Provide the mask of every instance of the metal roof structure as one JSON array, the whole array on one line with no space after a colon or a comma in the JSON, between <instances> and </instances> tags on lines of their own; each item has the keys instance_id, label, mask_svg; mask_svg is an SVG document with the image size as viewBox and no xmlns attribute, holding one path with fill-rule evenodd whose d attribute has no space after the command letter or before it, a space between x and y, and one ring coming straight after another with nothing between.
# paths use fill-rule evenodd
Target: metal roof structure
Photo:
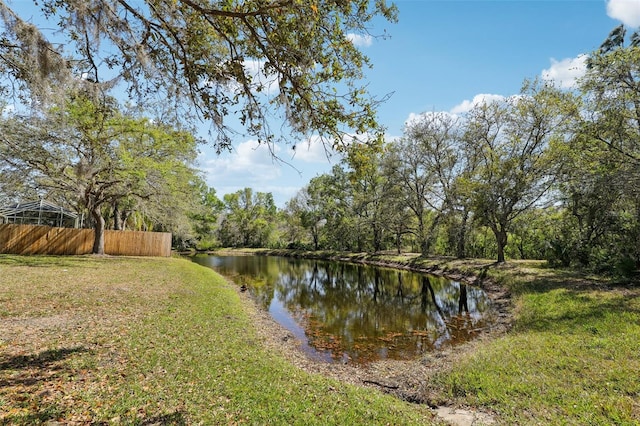
<instances>
[{"instance_id":1,"label":"metal roof structure","mask_svg":"<svg viewBox=\"0 0 640 426\"><path fill-rule=\"evenodd\" d=\"M43 225L55 227L61 227L74 228L78 227L78 223L79 215L76 213L41 199L42 200L23 202L7 206L0 206L0 223Z\"/></svg>"}]
</instances>

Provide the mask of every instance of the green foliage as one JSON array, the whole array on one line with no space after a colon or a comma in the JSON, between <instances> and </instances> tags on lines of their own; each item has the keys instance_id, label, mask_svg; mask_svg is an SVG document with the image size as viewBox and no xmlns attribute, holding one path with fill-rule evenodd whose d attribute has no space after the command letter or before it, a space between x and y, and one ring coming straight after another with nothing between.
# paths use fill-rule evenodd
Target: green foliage
<instances>
[{"instance_id":1,"label":"green foliage","mask_svg":"<svg viewBox=\"0 0 640 426\"><path fill-rule=\"evenodd\" d=\"M269 246L271 235L275 228L274 226L277 210L271 193L254 193L249 187L231 194L225 194L224 198L225 210L219 231L219 236L223 246L232 247L265 247Z\"/></svg>"},{"instance_id":2,"label":"green foliage","mask_svg":"<svg viewBox=\"0 0 640 426\"><path fill-rule=\"evenodd\" d=\"M413 250L429 254L507 258L545 257L552 265L573 266L630 277L638 272L640 257L640 36L619 25L587 60L587 72L573 92L565 92L537 81L525 81L518 97L478 104L459 119L443 113L426 113L407 125L402 139L385 145L375 118L376 101L360 85L369 61L348 38L350 34L368 34L368 27L377 16L395 22L397 10L383 1L295 1L157 2L46 0L40 5L52 25L63 29L69 51L53 46L39 30L12 12L7 2L0 2L3 24L0 67L25 101L30 94L40 109L29 117L3 116L0 150L0 196L6 198L43 191L64 204L77 204L91 213L95 227L172 230L176 246L210 248L218 245L325 248L356 251ZM268 201L237 194L225 201L227 211L220 217L220 201L208 200L200 178L192 168L197 140L178 123L190 122L197 115L210 121L218 150L229 148L232 122L237 119L249 134L270 145L279 140L266 121L275 110L286 132L298 137L313 132L345 153L344 162L325 175L313 179L279 217ZM105 94L124 82L140 108L156 107L164 120L149 121L141 113L126 112ZM344 142L346 132L365 141Z\"/></svg>"},{"instance_id":3,"label":"green foliage","mask_svg":"<svg viewBox=\"0 0 640 426\"><path fill-rule=\"evenodd\" d=\"M558 234L554 240L550 258L552 262L566 265L575 264L601 272L629 276L635 274L640 264L640 190L640 138L639 127L640 51L633 41L629 46L624 46L625 27L618 27L610 35L601 48L589 57L587 74L579 81L580 97L577 107L582 113L575 115L574 136L562 155L566 166L559 186L564 199L565 210Z\"/></svg>"},{"instance_id":4,"label":"green foliage","mask_svg":"<svg viewBox=\"0 0 640 426\"><path fill-rule=\"evenodd\" d=\"M309 233L313 247L317 249L322 248L339 248L343 250L357 250L358 243L363 244L365 238L362 225L358 226L354 200L354 190L347 171L341 165L337 165L332 168L332 173L321 175L313 179L300 195L301 199L296 213L300 218L303 226Z\"/></svg>"},{"instance_id":5,"label":"green foliage","mask_svg":"<svg viewBox=\"0 0 640 426\"><path fill-rule=\"evenodd\" d=\"M376 252L382 250L384 241L389 230L389 223L396 214L389 204L387 196L393 183L392 178L383 174L382 163L384 157L380 154L387 148L381 145L375 146L354 144L348 148L346 162L350 167L347 176L352 192L352 202L357 232L356 251L372 251Z\"/></svg>"},{"instance_id":6,"label":"green foliage","mask_svg":"<svg viewBox=\"0 0 640 426\"><path fill-rule=\"evenodd\" d=\"M66 200L77 211L87 213L96 232L95 253L103 253L102 235L106 221L103 210L108 206L114 210L114 222L123 228L134 211L142 213L157 227L171 231L179 231L186 221L186 213L190 207L192 186L197 184L200 178L192 165L196 156L197 139L189 132L154 122L146 117L137 117L123 113L113 99L94 100L78 92L61 105L50 108L44 113L33 111L28 115L6 115L1 118L0 166L6 174L30 184L42 194Z\"/></svg>"},{"instance_id":7,"label":"green foliage","mask_svg":"<svg viewBox=\"0 0 640 426\"><path fill-rule=\"evenodd\" d=\"M458 154L460 141L458 122L446 113L426 113L406 126L404 136L390 147L386 163L386 171L396 184L388 186L400 192L396 196L396 205L401 202L413 219L406 222L406 231L413 235L420 247L420 252L425 255L429 254L436 239L438 228L445 215L450 214L459 207L456 202L455 180L459 172L460 162L464 161ZM407 215L402 213L401 218L406 219Z\"/></svg>"},{"instance_id":8,"label":"green foliage","mask_svg":"<svg viewBox=\"0 0 640 426\"><path fill-rule=\"evenodd\" d=\"M224 208L224 204L217 196L214 188L208 188L203 182L197 187L193 189L200 194L200 201L189 213L189 217L193 224L195 237L195 245L198 250L208 250L221 246L217 234L218 220L222 213ZM191 241L190 246L194 244Z\"/></svg>"},{"instance_id":9,"label":"green foliage","mask_svg":"<svg viewBox=\"0 0 640 426\"><path fill-rule=\"evenodd\" d=\"M247 0L241 1L176 1L68 0L46 0L38 3L47 22L43 25L57 35L50 41L39 28L26 22L29 16L20 17L7 2L0 2L0 16L5 27L3 37L9 42L0 44L0 62L17 81L24 83L27 94L39 100L75 84L106 92L120 83L135 103L149 108L160 107L174 119L189 123L197 116L210 122L217 150L230 149L234 125L238 120L248 133L262 142L272 144L279 138L270 128L268 118L275 115L285 123L284 128L297 136L315 131L327 144L343 147L342 137L348 132L363 136L366 132L383 133L376 121L376 105L380 102L368 95L361 81L370 61L349 39L350 34L367 35L372 21L379 17L391 22L396 20L397 9L383 0L316 1L312 2ZM86 82L72 77L85 74Z\"/></svg>"},{"instance_id":10,"label":"green foliage","mask_svg":"<svg viewBox=\"0 0 640 426\"><path fill-rule=\"evenodd\" d=\"M540 202L550 188L556 176L556 172L561 164L551 150L554 139L563 137L567 121L562 102L562 94L550 87L535 82L525 84L520 96L505 100L480 104L470 112L465 131L466 151L475 165L472 172L465 176L463 184L470 200L475 219L482 225L488 226L496 236L498 262L505 261L504 252L513 221L519 216Z\"/></svg>"},{"instance_id":11,"label":"green foliage","mask_svg":"<svg viewBox=\"0 0 640 426\"><path fill-rule=\"evenodd\" d=\"M550 207L548 208L533 208L518 216L512 223L511 244L507 249L508 256L513 259L545 259L548 253L549 247L549 242L557 235L558 231L557 223L561 220L561 216L556 209Z\"/></svg>"},{"instance_id":12,"label":"green foliage","mask_svg":"<svg viewBox=\"0 0 640 426\"><path fill-rule=\"evenodd\" d=\"M639 99L640 50L633 46L597 51L589 58L589 72L580 82L579 92L565 92L539 81L525 82L520 95L477 105L458 121L445 114L427 113L408 125L402 138L389 144L374 147L354 145L347 153L345 167L334 167L331 173L313 180L291 207L291 212L311 235L311 241L299 238L293 246L365 251L410 249L424 254L522 259L545 258L554 266L577 266L599 272L633 277L640 266L640 140Z\"/></svg>"}]
</instances>

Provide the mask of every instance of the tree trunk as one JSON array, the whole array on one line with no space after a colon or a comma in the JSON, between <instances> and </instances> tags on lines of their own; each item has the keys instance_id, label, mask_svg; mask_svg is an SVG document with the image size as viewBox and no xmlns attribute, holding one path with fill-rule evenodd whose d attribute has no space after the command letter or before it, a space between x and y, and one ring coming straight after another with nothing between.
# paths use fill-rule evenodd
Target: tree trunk
<instances>
[{"instance_id":1,"label":"tree trunk","mask_svg":"<svg viewBox=\"0 0 640 426\"><path fill-rule=\"evenodd\" d=\"M429 240L427 239L423 239L420 244L420 249L422 256L426 257L427 256L429 255L430 247Z\"/></svg>"},{"instance_id":2,"label":"tree trunk","mask_svg":"<svg viewBox=\"0 0 640 426\"><path fill-rule=\"evenodd\" d=\"M373 229L373 248L374 252L378 252L382 250L382 231L378 225L374 224Z\"/></svg>"},{"instance_id":3,"label":"tree trunk","mask_svg":"<svg viewBox=\"0 0 640 426\"><path fill-rule=\"evenodd\" d=\"M636 235L635 257L636 269L640 269L640 198L638 198L636 202Z\"/></svg>"},{"instance_id":4,"label":"tree trunk","mask_svg":"<svg viewBox=\"0 0 640 426\"><path fill-rule=\"evenodd\" d=\"M94 223L93 226L95 235L93 249L93 254L104 255L104 237L105 221L102 215L99 207L94 207L91 211L91 215Z\"/></svg>"},{"instance_id":5,"label":"tree trunk","mask_svg":"<svg viewBox=\"0 0 640 426\"><path fill-rule=\"evenodd\" d=\"M501 263L505 262L504 248L506 247L508 238L507 233L503 227L498 228L497 226L492 228L496 238L497 248L497 263Z\"/></svg>"},{"instance_id":6,"label":"tree trunk","mask_svg":"<svg viewBox=\"0 0 640 426\"><path fill-rule=\"evenodd\" d=\"M121 230L121 220L120 213L117 202L114 202L113 207L112 218L113 216L113 229L116 230Z\"/></svg>"},{"instance_id":7,"label":"tree trunk","mask_svg":"<svg viewBox=\"0 0 640 426\"><path fill-rule=\"evenodd\" d=\"M437 213L431 224L429 228L428 239L428 244L429 248L432 246L436 239L436 231L439 226L440 222L442 218L442 214L441 213Z\"/></svg>"},{"instance_id":8,"label":"tree trunk","mask_svg":"<svg viewBox=\"0 0 640 426\"><path fill-rule=\"evenodd\" d=\"M429 246L428 236L426 234L424 219L418 216L418 223L417 236L419 240L418 242L420 246L420 251L423 256L428 256L430 247Z\"/></svg>"},{"instance_id":9,"label":"tree trunk","mask_svg":"<svg viewBox=\"0 0 640 426\"><path fill-rule=\"evenodd\" d=\"M457 234L456 250L456 254L458 258L462 259L466 257L466 242L467 224L469 212L465 209L461 224Z\"/></svg>"},{"instance_id":10,"label":"tree trunk","mask_svg":"<svg viewBox=\"0 0 640 426\"><path fill-rule=\"evenodd\" d=\"M120 221L121 227L120 229L124 231L125 229L126 231L127 222L132 212L131 210L123 210L120 215Z\"/></svg>"}]
</instances>

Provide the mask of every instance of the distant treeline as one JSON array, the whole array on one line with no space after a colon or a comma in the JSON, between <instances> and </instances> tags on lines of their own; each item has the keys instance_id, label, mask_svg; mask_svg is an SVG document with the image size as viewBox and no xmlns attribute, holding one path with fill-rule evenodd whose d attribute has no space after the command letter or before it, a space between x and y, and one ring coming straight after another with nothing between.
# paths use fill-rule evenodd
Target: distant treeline
<instances>
[{"instance_id":1,"label":"distant treeline","mask_svg":"<svg viewBox=\"0 0 640 426\"><path fill-rule=\"evenodd\" d=\"M545 259L556 266L578 266L599 272L627 275L637 272L640 262L640 48L633 42L625 46L618 27L598 51L588 57L586 74L574 89L561 89L540 81L526 81L520 95L478 103L464 114L426 113L406 125L403 136L397 140L348 146L343 161L329 173L314 178L281 211L275 208L271 195L246 189L227 196L218 205L217 221L198 246L258 246L359 251L406 250L442 255L504 259Z\"/></svg>"}]
</instances>

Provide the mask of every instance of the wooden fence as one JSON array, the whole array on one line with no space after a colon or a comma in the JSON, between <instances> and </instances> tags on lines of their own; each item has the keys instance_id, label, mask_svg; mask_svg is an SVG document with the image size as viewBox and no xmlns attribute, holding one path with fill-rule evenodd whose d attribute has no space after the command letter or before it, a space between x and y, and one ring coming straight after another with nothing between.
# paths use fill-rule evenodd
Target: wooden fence
<instances>
[{"instance_id":1,"label":"wooden fence","mask_svg":"<svg viewBox=\"0 0 640 426\"><path fill-rule=\"evenodd\" d=\"M0 224L0 253L7 254L21 254L74 255L91 254L94 240L94 231L90 229L58 228L34 225ZM157 256L168 257L171 253L171 233L128 231L121 231L105 230L105 254L114 255L149 256Z\"/></svg>"}]
</instances>

